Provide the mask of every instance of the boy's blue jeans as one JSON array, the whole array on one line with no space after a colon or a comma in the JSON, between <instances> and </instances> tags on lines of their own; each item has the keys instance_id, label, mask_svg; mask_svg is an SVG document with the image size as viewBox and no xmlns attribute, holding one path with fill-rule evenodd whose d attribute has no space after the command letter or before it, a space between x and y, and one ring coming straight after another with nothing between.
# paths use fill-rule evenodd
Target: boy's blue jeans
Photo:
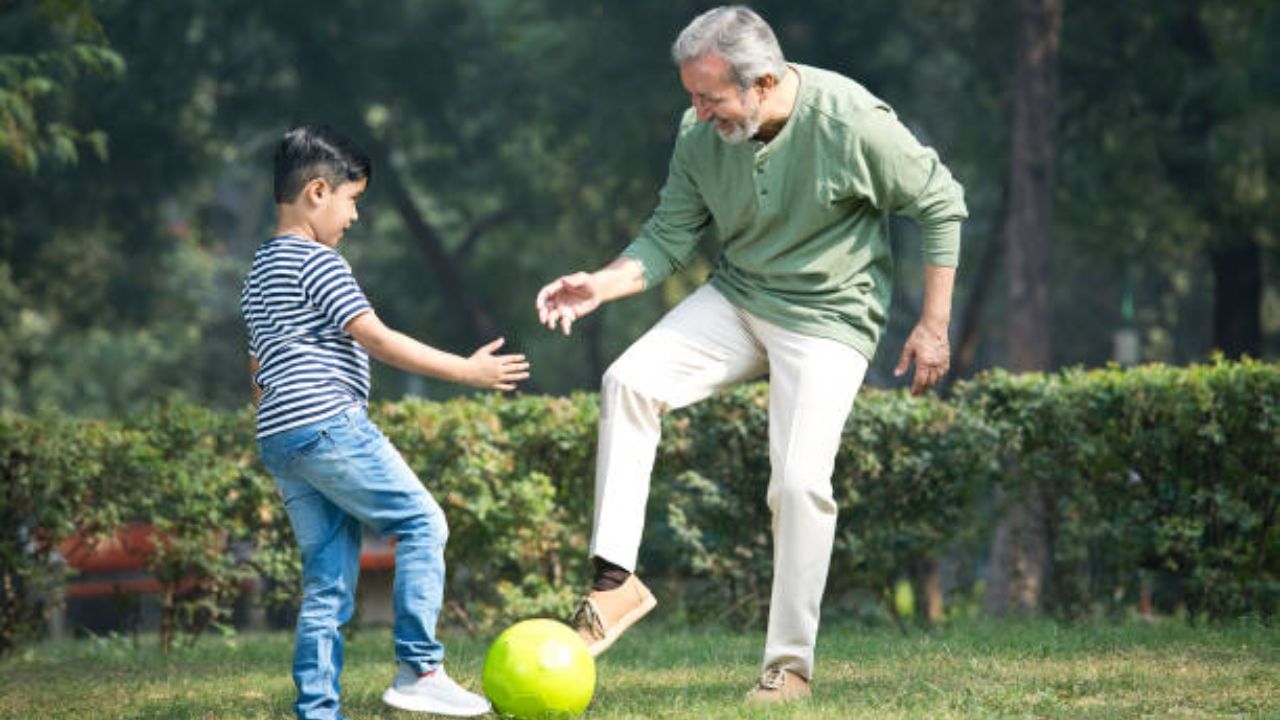
<instances>
[{"instance_id":1,"label":"boy's blue jeans","mask_svg":"<svg viewBox=\"0 0 1280 720\"><path fill-rule=\"evenodd\" d=\"M334 417L310 425L261 438L259 446L264 465L275 478L301 550L303 595L297 626L292 674L299 693L295 709L299 718L339 718L339 678L343 665L343 638L338 628L352 617L359 569L362 524L396 538L396 567L393 591L395 657L423 674L443 660L443 646L435 639L435 627L442 603L445 568L443 552L448 532L443 512L387 438L369 420L363 407L354 407Z\"/></svg>"}]
</instances>

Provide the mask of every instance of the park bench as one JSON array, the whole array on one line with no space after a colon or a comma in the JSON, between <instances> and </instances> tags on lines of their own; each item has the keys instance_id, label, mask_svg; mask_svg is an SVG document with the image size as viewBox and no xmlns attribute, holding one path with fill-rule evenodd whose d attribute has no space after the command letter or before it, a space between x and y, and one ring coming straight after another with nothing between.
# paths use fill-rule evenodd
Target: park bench
<instances>
[{"instance_id":1,"label":"park bench","mask_svg":"<svg viewBox=\"0 0 1280 720\"><path fill-rule=\"evenodd\" d=\"M101 616L112 612L110 603L93 602L132 596L154 596L162 594L166 589L164 583L148 572L148 558L155 552L158 532L151 523L127 523L113 536L94 538L82 533L75 533L58 545L58 552L72 571L63 592L66 602L50 621L51 635L64 635L67 624L67 604L82 606L90 613L96 613L89 625L101 627L112 625L113 618ZM362 573L390 574L395 568L395 541L366 534L362 545L360 564ZM390 617L390 608L380 608L384 594L389 605L389 593L371 592L373 606L365 609L364 615L379 618ZM199 581L188 577L177 584L176 590L181 593L194 589ZM261 620L249 622L250 626L263 624Z\"/></svg>"}]
</instances>

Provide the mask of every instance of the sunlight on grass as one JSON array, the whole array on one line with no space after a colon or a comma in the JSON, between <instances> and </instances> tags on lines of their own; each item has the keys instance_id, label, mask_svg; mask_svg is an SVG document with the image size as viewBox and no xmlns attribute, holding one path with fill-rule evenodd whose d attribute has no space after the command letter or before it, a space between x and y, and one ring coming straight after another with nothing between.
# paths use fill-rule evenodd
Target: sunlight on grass
<instances>
[{"instance_id":1,"label":"sunlight on grass","mask_svg":"<svg viewBox=\"0 0 1280 720\"><path fill-rule=\"evenodd\" d=\"M821 635L813 700L787 708L752 708L740 701L756 675L764 634L681 628L658 623L638 628L598 663L599 687L588 718L950 718L1028 716L1052 718L1219 717L1280 715L1280 631L1257 624L1193 629L1182 624L1062 626L1047 622L972 622L928 632L829 626ZM203 639L195 648L181 648L166 658L153 637L98 639L41 644L0 660L0 718L290 718L293 689L289 671L292 637L281 633ZM345 708L354 718L416 718L384 707L378 698L394 672L388 631L365 629L349 640L344 685ZM446 638L451 673L467 686L478 687L485 642L454 634ZM75 677L74 693L66 693L66 678Z\"/></svg>"}]
</instances>

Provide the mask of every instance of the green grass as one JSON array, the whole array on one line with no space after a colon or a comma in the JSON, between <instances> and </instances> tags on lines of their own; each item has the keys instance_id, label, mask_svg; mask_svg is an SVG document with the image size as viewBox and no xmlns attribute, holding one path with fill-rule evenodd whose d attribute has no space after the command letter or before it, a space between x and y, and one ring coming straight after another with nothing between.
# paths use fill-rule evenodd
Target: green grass
<instances>
[{"instance_id":1,"label":"green grass","mask_svg":"<svg viewBox=\"0 0 1280 720\"><path fill-rule=\"evenodd\" d=\"M598 662L599 684L588 718L987 718L1280 717L1280 629L1253 624L1195 629L1180 623L1063 626L1047 622L966 622L931 632L827 626L820 637L814 698L800 706L761 709L745 706L740 699L755 677L763 634L688 629L652 621L637 628ZM124 638L45 643L0 660L0 718L289 718L293 691L289 675L290 635L246 635L203 639L196 647L162 655L153 636L136 644ZM378 698L393 674L388 631L368 630L357 633L348 645L344 690L346 712L354 719L421 717L384 708ZM465 684L477 688L485 642L451 635L446 638L451 674Z\"/></svg>"}]
</instances>

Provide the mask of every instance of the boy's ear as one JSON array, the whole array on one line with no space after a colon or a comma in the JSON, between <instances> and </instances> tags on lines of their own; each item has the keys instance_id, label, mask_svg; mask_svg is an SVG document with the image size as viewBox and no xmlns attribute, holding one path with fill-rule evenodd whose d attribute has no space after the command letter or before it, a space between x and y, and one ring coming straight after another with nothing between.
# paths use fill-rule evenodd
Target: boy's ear
<instances>
[{"instance_id":1,"label":"boy's ear","mask_svg":"<svg viewBox=\"0 0 1280 720\"><path fill-rule=\"evenodd\" d=\"M329 183L323 178L314 178L305 185L302 194L306 199L314 203L318 203L322 202L331 190Z\"/></svg>"}]
</instances>

